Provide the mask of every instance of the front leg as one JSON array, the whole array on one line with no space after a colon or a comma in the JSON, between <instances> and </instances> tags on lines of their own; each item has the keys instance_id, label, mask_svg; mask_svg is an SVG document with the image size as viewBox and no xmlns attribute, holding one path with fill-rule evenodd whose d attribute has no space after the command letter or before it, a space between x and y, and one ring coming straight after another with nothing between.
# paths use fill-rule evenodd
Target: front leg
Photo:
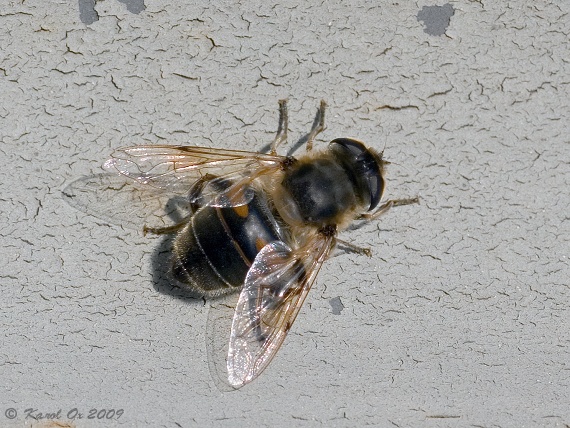
<instances>
[{"instance_id":1,"label":"front leg","mask_svg":"<svg viewBox=\"0 0 570 428\"><path fill-rule=\"evenodd\" d=\"M369 221L373 220L384 214L391 208L395 206L400 206L414 204L419 204L419 197L417 196L413 198L399 199L389 200L382 204L375 212L371 213L365 213L360 216L360 219L365 219L363 220Z\"/></svg>"}]
</instances>

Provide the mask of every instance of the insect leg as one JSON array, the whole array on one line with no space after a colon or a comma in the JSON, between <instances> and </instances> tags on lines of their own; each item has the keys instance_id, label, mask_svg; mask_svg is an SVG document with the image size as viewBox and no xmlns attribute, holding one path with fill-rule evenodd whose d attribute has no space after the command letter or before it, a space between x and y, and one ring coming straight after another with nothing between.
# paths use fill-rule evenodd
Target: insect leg
<instances>
[{"instance_id":1,"label":"insect leg","mask_svg":"<svg viewBox=\"0 0 570 428\"><path fill-rule=\"evenodd\" d=\"M155 234L156 235L169 234L177 232L181 229L189 222L194 213L192 213L182 219L177 223L171 226L164 227L160 228L148 227L147 225L143 226L143 234L145 237L147 233Z\"/></svg>"},{"instance_id":2,"label":"insect leg","mask_svg":"<svg viewBox=\"0 0 570 428\"><path fill-rule=\"evenodd\" d=\"M347 248L348 250L356 253L361 255L365 255L369 257L373 256L372 255L372 252L370 248L363 247L357 246L353 244L343 240L339 240L337 237L336 242L342 246Z\"/></svg>"},{"instance_id":3,"label":"insect leg","mask_svg":"<svg viewBox=\"0 0 570 428\"><path fill-rule=\"evenodd\" d=\"M279 121L277 133L274 140L272 144L270 153L274 156L277 152L277 146L281 144L287 140L288 123L288 117L287 100L283 99L279 101Z\"/></svg>"},{"instance_id":4,"label":"insect leg","mask_svg":"<svg viewBox=\"0 0 570 428\"><path fill-rule=\"evenodd\" d=\"M415 204L419 204L420 202L419 196L415 196L417 197L398 199L392 200L393 206L399 206Z\"/></svg>"},{"instance_id":5,"label":"insect leg","mask_svg":"<svg viewBox=\"0 0 570 428\"><path fill-rule=\"evenodd\" d=\"M306 150L311 152L313 145L313 141L316 136L325 129L325 114L326 104L324 100L321 100L319 108L316 115L311 129L307 137L306 144Z\"/></svg>"},{"instance_id":6,"label":"insect leg","mask_svg":"<svg viewBox=\"0 0 570 428\"><path fill-rule=\"evenodd\" d=\"M190 203L190 213L171 226L155 228L156 227L149 227L145 225L143 228L143 235L150 233L158 235L175 233L184 227L191 219L197 210L201 207L200 200L200 196L205 185L210 181L217 177L211 174L207 174L194 183L190 189L188 195L188 200Z\"/></svg>"},{"instance_id":7,"label":"insect leg","mask_svg":"<svg viewBox=\"0 0 570 428\"><path fill-rule=\"evenodd\" d=\"M400 199L389 200L380 206L375 212L371 213L366 213L361 215L360 218L369 221L373 220L377 218L385 213L394 206L400 206L418 203L419 205L419 197L412 198Z\"/></svg>"}]
</instances>

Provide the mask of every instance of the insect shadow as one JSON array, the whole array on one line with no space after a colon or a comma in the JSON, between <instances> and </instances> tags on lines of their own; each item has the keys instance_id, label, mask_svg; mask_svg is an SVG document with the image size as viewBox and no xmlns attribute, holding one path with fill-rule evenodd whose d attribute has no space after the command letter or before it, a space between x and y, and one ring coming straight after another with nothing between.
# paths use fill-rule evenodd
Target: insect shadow
<instances>
[{"instance_id":1,"label":"insect shadow","mask_svg":"<svg viewBox=\"0 0 570 428\"><path fill-rule=\"evenodd\" d=\"M180 285L173 279L171 274L172 260L172 248L177 237L176 233L160 235L162 239L155 247L151 257L152 275L154 289L161 294L168 295L180 300L191 303L197 303L204 304L204 297ZM165 210L168 214L169 219L175 224L182 222L187 215L189 202L188 200L180 196L174 196L167 201Z\"/></svg>"}]
</instances>

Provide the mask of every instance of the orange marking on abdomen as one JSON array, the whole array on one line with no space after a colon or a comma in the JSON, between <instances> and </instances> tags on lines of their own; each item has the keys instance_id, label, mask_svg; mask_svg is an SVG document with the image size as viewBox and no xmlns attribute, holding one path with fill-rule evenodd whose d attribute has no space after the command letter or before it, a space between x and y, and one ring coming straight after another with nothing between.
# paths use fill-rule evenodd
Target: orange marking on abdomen
<instances>
[{"instance_id":1,"label":"orange marking on abdomen","mask_svg":"<svg viewBox=\"0 0 570 428\"><path fill-rule=\"evenodd\" d=\"M249 212L248 206L246 205L240 205L242 206L237 206L233 207L234 212L239 216L243 218L245 218L248 216Z\"/></svg>"},{"instance_id":2,"label":"orange marking on abdomen","mask_svg":"<svg viewBox=\"0 0 570 428\"><path fill-rule=\"evenodd\" d=\"M261 249L267 245L267 242L264 240L260 238L257 238L256 241L256 248L258 252L262 250Z\"/></svg>"}]
</instances>

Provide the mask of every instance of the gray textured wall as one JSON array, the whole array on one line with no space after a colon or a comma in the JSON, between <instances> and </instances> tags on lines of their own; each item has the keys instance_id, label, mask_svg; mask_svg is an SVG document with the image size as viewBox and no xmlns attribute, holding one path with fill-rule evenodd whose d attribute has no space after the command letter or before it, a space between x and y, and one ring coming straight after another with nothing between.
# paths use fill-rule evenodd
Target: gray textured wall
<instances>
[{"instance_id":1,"label":"gray textured wall","mask_svg":"<svg viewBox=\"0 0 570 428\"><path fill-rule=\"evenodd\" d=\"M26 418L26 408L45 413L61 411L60 422L75 407L85 417L76 426L398 426L566 427L570 424L569 197L570 176L568 127L570 112L569 4L518 0L507 2L454 1L439 9L423 7L436 4L407 2L242 2L100 2L3 1L0 11L0 194L0 280L2 287L0 371L0 426L44 426ZM292 141L308 129L320 98L329 102L327 129L319 141L353 135L382 151L389 160L387 198L421 194L423 204L395 209L378 221L342 238L373 248L372 259L345 253L331 259L320 275L283 348L267 371L251 385L231 394L218 390L210 374L205 341L209 305L182 296L165 284L158 261L169 242L105 223L65 205L60 194L65 184L82 175L95 173L114 147L137 144L194 144L257 150L269 143L277 125L277 99L289 97ZM124 409L124 415L113 421L85 420L90 409Z\"/></svg>"}]
</instances>

